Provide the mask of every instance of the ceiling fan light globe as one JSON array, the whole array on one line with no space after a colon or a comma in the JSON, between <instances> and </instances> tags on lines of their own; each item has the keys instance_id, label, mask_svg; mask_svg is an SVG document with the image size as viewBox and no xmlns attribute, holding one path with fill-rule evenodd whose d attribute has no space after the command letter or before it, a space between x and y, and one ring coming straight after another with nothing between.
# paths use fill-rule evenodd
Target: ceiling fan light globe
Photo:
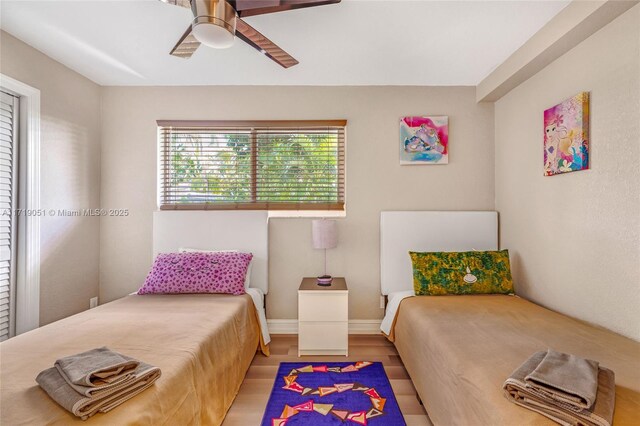
<instances>
[{"instance_id":1,"label":"ceiling fan light globe","mask_svg":"<svg viewBox=\"0 0 640 426\"><path fill-rule=\"evenodd\" d=\"M192 32L195 38L201 43L212 48L223 49L231 47L234 41L234 35L224 27L213 23L204 22L202 23L194 24L192 28Z\"/></svg>"}]
</instances>

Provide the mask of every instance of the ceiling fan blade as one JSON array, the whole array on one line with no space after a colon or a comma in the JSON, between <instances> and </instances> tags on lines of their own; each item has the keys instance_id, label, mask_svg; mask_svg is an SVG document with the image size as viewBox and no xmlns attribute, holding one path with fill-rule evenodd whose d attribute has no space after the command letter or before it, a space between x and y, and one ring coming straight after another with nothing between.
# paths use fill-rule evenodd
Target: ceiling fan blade
<instances>
[{"instance_id":1,"label":"ceiling fan blade","mask_svg":"<svg viewBox=\"0 0 640 426\"><path fill-rule=\"evenodd\" d=\"M190 58L200 45L200 43L191 33L192 29L191 24L171 51L170 54L181 58Z\"/></svg>"},{"instance_id":2,"label":"ceiling fan blade","mask_svg":"<svg viewBox=\"0 0 640 426\"><path fill-rule=\"evenodd\" d=\"M284 11L338 3L342 0L235 0L229 2L235 9L241 18Z\"/></svg>"},{"instance_id":3,"label":"ceiling fan blade","mask_svg":"<svg viewBox=\"0 0 640 426\"><path fill-rule=\"evenodd\" d=\"M174 5L186 8L191 8L191 5L190 0L160 0L160 1L165 3Z\"/></svg>"},{"instance_id":4,"label":"ceiling fan blade","mask_svg":"<svg viewBox=\"0 0 640 426\"><path fill-rule=\"evenodd\" d=\"M244 41L279 64L284 68L288 68L299 63L298 61L278 46L240 18L236 19L236 35Z\"/></svg>"}]
</instances>

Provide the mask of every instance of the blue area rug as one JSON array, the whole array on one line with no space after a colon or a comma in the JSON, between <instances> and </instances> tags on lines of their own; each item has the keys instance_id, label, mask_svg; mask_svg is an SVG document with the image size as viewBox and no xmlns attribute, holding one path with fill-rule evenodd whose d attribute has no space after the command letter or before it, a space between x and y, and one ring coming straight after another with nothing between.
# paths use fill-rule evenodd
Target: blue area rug
<instances>
[{"instance_id":1,"label":"blue area rug","mask_svg":"<svg viewBox=\"0 0 640 426\"><path fill-rule=\"evenodd\" d=\"M405 422L396 400L382 364L378 362L332 363L310 363L281 363L274 384L262 421L261 426L315 426L334 425L406 426Z\"/></svg>"}]
</instances>

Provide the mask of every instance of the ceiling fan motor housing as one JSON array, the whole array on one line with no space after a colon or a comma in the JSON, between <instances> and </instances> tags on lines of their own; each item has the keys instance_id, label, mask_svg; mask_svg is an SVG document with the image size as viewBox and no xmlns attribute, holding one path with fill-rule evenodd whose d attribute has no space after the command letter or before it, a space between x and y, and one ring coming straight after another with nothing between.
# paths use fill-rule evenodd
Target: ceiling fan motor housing
<instances>
[{"instance_id":1,"label":"ceiling fan motor housing","mask_svg":"<svg viewBox=\"0 0 640 426\"><path fill-rule=\"evenodd\" d=\"M191 0L191 8L195 18L192 23L192 31L195 38L202 43L211 47L218 48L225 48L229 47L233 44L234 36L236 29L236 22L237 14L233 7L225 0Z\"/></svg>"}]
</instances>

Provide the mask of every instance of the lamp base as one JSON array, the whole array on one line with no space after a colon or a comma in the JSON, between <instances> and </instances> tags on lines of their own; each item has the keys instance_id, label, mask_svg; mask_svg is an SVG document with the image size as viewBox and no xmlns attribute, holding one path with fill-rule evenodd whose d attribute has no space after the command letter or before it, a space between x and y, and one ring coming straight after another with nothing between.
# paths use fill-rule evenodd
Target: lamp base
<instances>
[{"instance_id":1,"label":"lamp base","mask_svg":"<svg viewBox=\"0 0 640 426\"><path fill-rule=\"evenodd\" d=\"M329 275L325 275L321 276L318 276L317 279L317 285L322 286L331 286L333 278Z\"/></svg>"}]
</instances>

